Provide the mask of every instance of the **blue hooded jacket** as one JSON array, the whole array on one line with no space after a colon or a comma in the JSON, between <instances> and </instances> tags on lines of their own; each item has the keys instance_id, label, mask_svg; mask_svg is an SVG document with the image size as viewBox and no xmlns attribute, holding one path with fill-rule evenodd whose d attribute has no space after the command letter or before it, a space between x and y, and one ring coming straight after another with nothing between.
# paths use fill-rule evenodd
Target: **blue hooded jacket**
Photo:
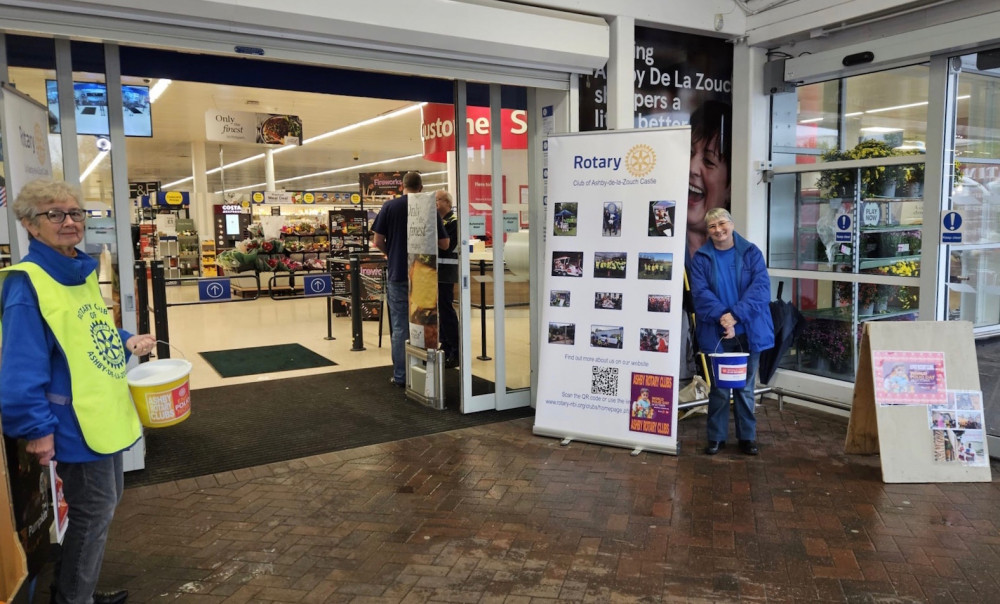
<instances>
[{"instance_id":1,"label":"blue hooded jacket","mask_svg":"<svg viewBox=\"0 0 1000 604\"><path fill-rule=\"evenodd\" d=\"M715 246L711 240L698 249L688 264L688 276L695 310L697 342L701 351L706 354L714 352L724 332L718 321L723 314L730 312L745 329L750 352L759 352L772 348L774 344L774 330L770 310L770 280L762 252L752 243L734 231L733 235L736 253L734 259L736 273L739 277L737 288L739 300L732 308L727 308L720 299L719 292Z\"/></svg>"},{"instance_id":2,"label":"blue hooded jacket","mask_svg":"<svg viewBox=\"0 0 1000 604\"><path fill-rule=\"evenodd\" d=\"M71 401L72 390L69 369L65 354L41 314L36 293L27 274L15 272L4 279L2 294L2 352L0 356L0 420L4 434L15 438L36 439L55 433L55 460L62 462L88 462L106 457L89 449L85 443L71 404L55 404L49 398ZM32 239L25 260L33 262L41 267L61 285L81 285L97 268L97 262L78 248L76 257L70 259L36 239ZM119 334L123 343L133 334L119 328ZM132 355L126 348L126 361Z\"/></svg>"}]
</instances>

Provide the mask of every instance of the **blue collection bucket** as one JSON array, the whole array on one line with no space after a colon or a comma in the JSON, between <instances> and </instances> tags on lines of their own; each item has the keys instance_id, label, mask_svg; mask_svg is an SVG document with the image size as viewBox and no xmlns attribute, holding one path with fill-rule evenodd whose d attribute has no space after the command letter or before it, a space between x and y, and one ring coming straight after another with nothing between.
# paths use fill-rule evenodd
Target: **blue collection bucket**
<instances>
[{"instance_id":1,"label":"blue collection bucket","mask_svg":"<svg viewBox=\"0 0 1000 604\"><path fill-rule=\"evenodd\" d=\"M712 360L713 373L717 386L723 388L743 389L746 385L749 353L745 352L715 352L708 355Z\"/></svg>"}]
</instances>

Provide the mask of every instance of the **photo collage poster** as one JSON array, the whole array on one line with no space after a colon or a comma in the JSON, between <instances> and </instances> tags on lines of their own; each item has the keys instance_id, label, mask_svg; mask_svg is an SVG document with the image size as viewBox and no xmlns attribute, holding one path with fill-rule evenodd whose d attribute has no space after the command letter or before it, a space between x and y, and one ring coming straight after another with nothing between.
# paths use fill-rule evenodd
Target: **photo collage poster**
<instances>
[{"instance_id":1,"label":"photo collage poster","mask_svg":"<svg viewBox=\"0 0 1000 604\"><path fill-rule=\"evenodd\" d=\"M545 223L545 293L549 298L542 311L539 394L536 412L535 433L676 453L676 383L681 357L681 324L687 188L687 162L690 151L690 129L680 128L552 136L548 140L548 200ZM587 377L573 380L546 379L556 375Z\"/></svg>"},{"instance_id":2,"label":"photo collage poster","mask_svg":"<svg viewBox=\"0 0 1000 604\"><path fill-rule=\"evenodd\" d=\"M872 350L875 385L875 399L878 405L885 407L926 406L928 431L925 436L933 442L933 463L957 468L961 466L988 467L989 461L984 426L983 396L981 391L946 389L945 354L939 351L912 351Z\"/></svg>"}]
</instances>

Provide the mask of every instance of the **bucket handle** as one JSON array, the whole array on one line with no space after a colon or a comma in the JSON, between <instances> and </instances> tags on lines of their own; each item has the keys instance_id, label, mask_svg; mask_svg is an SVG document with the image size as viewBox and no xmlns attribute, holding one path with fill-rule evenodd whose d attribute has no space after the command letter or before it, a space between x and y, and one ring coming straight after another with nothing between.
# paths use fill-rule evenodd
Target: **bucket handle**
<instances>
[{"instance_id":1,"label":"bucket handle","mask_svg":"<svg viewBox=\"0 0 1000 604\"><path fill-rule=\"evenodd\" d=\"M156 342L158 343L162 343L166 344L172 348L180 353L182 357L186 360L186 356L181 349L167 341L157 339ZM150 356L156 356L151 354Z\"/></svg>"},{"instance_id":2,"label":"bucket handle","mask_svg":"<svg viewBox=\"0 0 1000 604\"><path fill-rule=\"evenodd\" d=\"M726 338L720 338L717 344L713 353L711 354L718 354L720 344ZM742 345L738 337L735 338L740 348L740 352L746 352L742 350Z\"/></svg>"}]
</instances>

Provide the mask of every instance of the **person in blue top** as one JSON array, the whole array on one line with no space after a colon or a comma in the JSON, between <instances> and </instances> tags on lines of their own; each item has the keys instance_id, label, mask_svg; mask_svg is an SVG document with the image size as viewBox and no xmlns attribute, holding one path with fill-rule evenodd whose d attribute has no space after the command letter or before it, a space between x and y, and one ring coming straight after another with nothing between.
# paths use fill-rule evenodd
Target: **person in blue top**
<instances>
[{"instance_id":1,"label":"person in blue top","mask_svg":"<svg viewBox=\"0 0 1000 604\"><path fill-rule=\"evenodd\" d=\"M740 448L746 455L758 455L754 411L754 389L760 352L774 346L774 330L770 312L770 281L763 255L759 248L736 233L730 212L723 208L714 208L707 212L705 220L709 241L695 252L687 267L695 313L697 343L703 353L748 351L747 383L743 389L720 388L713 378L709 395L706 454L714 456L725 444L728 432L728 408L731 392L736 431Z\"/></svg>"},{"instance_id":2,"label":"person in blue top","mask_svg":"<svg viewBox=\"0 0 1000 604\"><path fill-rule=\"evenodd\" d=\"M408 193L420 193L423 188L421 175L416 172L407 172L403 178L404 195L385 202L373 222L374 245L387 256L387 303L389 311L391 334L391 352L394 371L389 382L400 387L405 387L405 343L409 336L408 307L408 254L407 249ZM439 249L446 250L449 246L450 241L440 217L433 211L436 222Z\"/></svg>"},{"instance_id":3,"label":"person in blue top","mask_svg":"<svg viewBox=\"0 0 1000 604\"><path fill-rule=\"evenodd\" d=\"M68 509L68 526L54 571L53 603L106 604L124 602L128 592L96 592L108 530L123 490L122 451L132 446L142 434L137 414L130 398L125 373L130 354L149 355L157 342L151 335L134 335L115 326L97 284L97 262L76 246L82 241L86 214L79 204L79 191L67 183L43 180L26 183L11 208L30 236L28 252L21 262L0 272L0 307L2 311L2 350L0 354L0 416L4 435L28 441L25 449L45 465L57 460Z\"/></svg>"}]
</instances>

